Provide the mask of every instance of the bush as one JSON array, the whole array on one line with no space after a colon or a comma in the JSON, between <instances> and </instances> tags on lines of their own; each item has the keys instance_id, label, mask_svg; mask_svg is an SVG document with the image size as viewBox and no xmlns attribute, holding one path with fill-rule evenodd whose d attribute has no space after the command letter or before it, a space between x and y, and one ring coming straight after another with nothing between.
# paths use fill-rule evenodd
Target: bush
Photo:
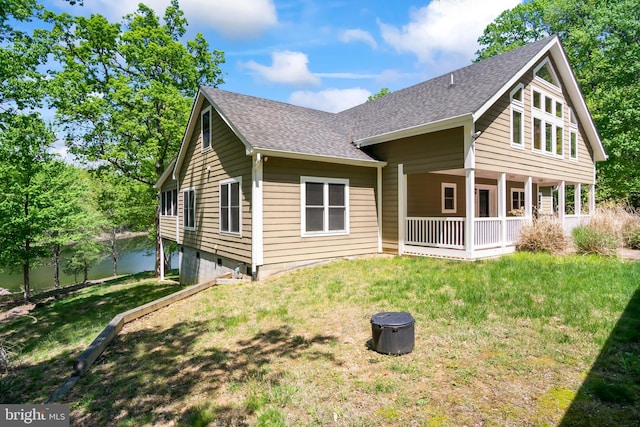
<instances>
[{"instance_id":1,"label":"bush","mask_svg":"<svg viewBox=\"0 0 640 427\"><path fill-rule=\"evenodd\" d=\"M572 230L573 242L577 252L580 254L593 254L607 256L615 255L619 245L619 239L615 232L603 227L599 224L588 223L590 224L576 227Z\"/></svg>"},{"instance_id":2,"label":"bush","mask_svg":"<svg viewBox=\"0 0 640 427\"><path fill-rule=\"evenodd\" d=\"M623 241L626 247L633 249L640 249L640 217L636 216L631 216L625 223L622 230L623 236Z\"/></svg>"},{"instance_id":3,"label":"bush","mask_svg":"<svg viewBox=\"0 0 640 427\"><path fill-rule=\"evenodd\" d=\"M529 224L524 226L521 230L516 249L520 251L539 252L548 252L553 254L557 254L563 252L567 248L568 244L567 240L564 234L563 228L558 219L553 217L539 217Z\"/></svg>"}]
</instances>

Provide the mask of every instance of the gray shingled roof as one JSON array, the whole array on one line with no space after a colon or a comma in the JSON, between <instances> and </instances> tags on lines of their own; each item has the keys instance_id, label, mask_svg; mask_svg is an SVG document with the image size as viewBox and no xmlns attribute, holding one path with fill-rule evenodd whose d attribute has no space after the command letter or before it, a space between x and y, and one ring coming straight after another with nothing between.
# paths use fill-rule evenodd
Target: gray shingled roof
<instances>
[{"instance_id":1,"label":"gray shingled roof","mask_svg":"<svg viewBox=\"0 0 640 427\"><path fill-rule=\"evenodd\" d=\"M336 114L311 109L207 87L200 88L215 104L219 111L227 118L250 145L255 148L359 160L373 160L368 155L355 147L353 141L476 112L486 104L513 77L551 41L550 37L476 63L422 83L403 89Z\"/></svg>"}]
</instances>

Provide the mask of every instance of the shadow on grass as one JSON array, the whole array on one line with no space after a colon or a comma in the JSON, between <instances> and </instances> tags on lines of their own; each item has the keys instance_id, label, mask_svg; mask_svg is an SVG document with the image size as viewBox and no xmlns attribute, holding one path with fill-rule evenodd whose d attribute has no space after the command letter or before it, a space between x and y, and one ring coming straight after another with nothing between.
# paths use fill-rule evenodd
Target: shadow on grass
<instances>
[{"instance_id":1,"label":"shadow on grass","mask_svg":"<svg viewBox=\"0 0 640 427\"><path fill-rule=\"evenodd\" d=\"M635 426L640 425L640 288L633 295L604 346L560 424L562 427L585 426Z\"/></svg>"},{"instance_id":2,"label":"shadow on grass","mask_svg":"<svg viewBox=\"0 0 640 427\"><path fill-rule=\"evenodd\" d=\"M249 339L238 340L222 348L207 343L211 323L207 321L197 322L190 321L176 324L169 329L153 328L122 334L115 340L91 369L64 399L76 408L71 417L73 425L121 425L164 424L174 422L178 425L207 425L214 419L218 425L246 425L247 420L258 408L251 399L226 405L216 398L223 390L254 382L262 389L277 389L283 380L281 374L270 371L270 364L276 360L301 358L320 359L340 365L331 352L318 351L316 344L328 344L336 339L330 336L317 335L309 339L293 334L290 327L285 325L258 333Z\"/></svg>"},{"instance_id":3,"label":"shadow on grass","mask_svg":"<svg viewBox=\"0 0 640 427\"><path fill-rule=\"evenodd\" d=\"M18 360L10 373L0 377L0 403L22 403L43 401L71 372L72 361L84 348L108 323L115 315L180 290L179 285L150 281L136 284L135 280L147 279L147 275L141 274L119 279L78 291L34 309L29 314L0 324L0 338L18 350L15 356ZM115 287L133 279L134 283L126 287ZM20 363L18 356L30 361Z\"/></svg>"}]
</instances>

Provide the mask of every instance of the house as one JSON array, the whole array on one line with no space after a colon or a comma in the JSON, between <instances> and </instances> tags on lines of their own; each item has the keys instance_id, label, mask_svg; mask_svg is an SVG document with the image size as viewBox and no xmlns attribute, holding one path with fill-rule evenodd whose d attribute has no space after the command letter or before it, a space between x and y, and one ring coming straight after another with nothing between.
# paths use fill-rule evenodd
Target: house
<instances>
[{"instance_id":1,"label":"house","mask_svg":"<svg viewBox=\"0 0 640 427\"><path fill-rule=\"evenodd\" d=\"M587 218L594 210L595 163L607 157L558 37L552 36L335 114L202 86L196 96L179 155L156 183L161 195L160 237L179 243L180 279L186 283L203 282L233 270L261 279L275 272L328 259L376 253L423 255L476 259L512 252L521 226L535 215L557 215L568 230Z\"/></svg>"}]
</instances>

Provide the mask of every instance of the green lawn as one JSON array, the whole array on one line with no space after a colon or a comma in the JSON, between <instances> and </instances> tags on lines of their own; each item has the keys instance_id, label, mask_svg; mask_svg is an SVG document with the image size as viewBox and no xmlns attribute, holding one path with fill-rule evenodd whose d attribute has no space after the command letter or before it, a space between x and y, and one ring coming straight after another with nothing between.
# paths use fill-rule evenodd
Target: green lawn
<instances>
[{"instance_id":1,"label":"green lawn","mask_svg":"<svg viewBox=\"0 0 640 427\"><path fill-rule=\"evenodd\" d=\"M103 355L62 401L72 404L72 425L194 425L346 425L350 426L423 425L447 426L470 425L636 425L640 415L640 263L593 257L516 254L499 260L471 263L418 258L381 257L336 262L283 275L266 281L215 287L127 325ZM414 352L398 357L381 355L369 349L371 315L381 311L409 311L416 320ZM40 400L55 388L38 391L2 379L1 397L10 392L15 401ZM36 366L49 366L55 357L22 356ZM36 354L46 340L41 332L28 353ZM77 350L67 349L62 359L68 365ZM0 325L0 338L5 336L7 325ZM28 326L38 332L40 322Z\"/></svg>"}]
</instances>

